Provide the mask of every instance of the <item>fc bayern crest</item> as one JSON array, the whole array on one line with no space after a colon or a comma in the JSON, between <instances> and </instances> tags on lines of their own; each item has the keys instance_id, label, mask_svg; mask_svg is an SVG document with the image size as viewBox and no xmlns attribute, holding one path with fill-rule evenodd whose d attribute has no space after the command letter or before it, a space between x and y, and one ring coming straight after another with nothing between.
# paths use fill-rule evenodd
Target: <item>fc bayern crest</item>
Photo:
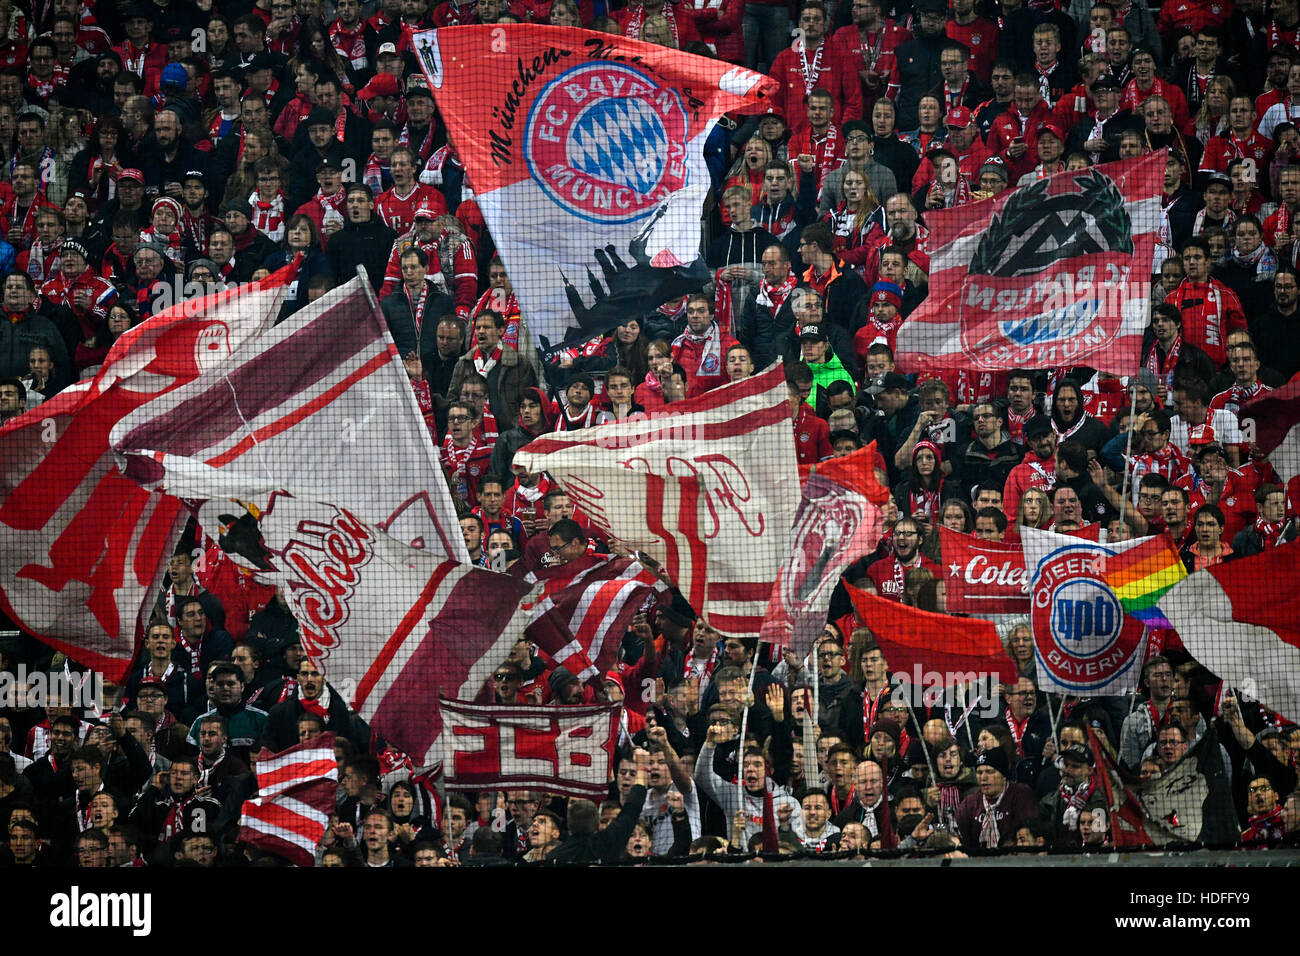
<instances>
[{"instance_id":1,"label":"fc bayern crest","mask_svg":"<svg viewBox=\"0 0 1300 956\"><path fill-rule=\"evenodd\" d=\"M1140 662L1139 650L1146 630L1140 622L1124 613L1118 599L1099 571L1099 562L1116 552L1092 542L1083 541L1050 552L1034 570L1031 597L1037 663L1053 680L1075 692L1104 691Z\"/></svg>"},{"instance_id":2,"label":"fc bayern crest","mask_svg":"<svg viewBox=\"0 0 1300 956\"><path fill-rule=\"evenodd\" d=\"M538 95L528 115L524 135L524 155L530 175L553 201L570 213L596 223L619 224L633 222L654 212L668 196L685 185L687 176L685 144L688 140L689 120L679 95L640 71L618 63L598 61L572 68L555 77Z\"/></svg>"}]
</instances>

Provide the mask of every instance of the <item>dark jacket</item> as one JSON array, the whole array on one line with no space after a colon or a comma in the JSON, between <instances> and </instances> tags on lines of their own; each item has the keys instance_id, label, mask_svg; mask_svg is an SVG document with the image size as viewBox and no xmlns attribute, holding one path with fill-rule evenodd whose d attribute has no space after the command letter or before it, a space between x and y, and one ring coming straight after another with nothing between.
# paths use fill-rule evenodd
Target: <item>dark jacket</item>
<instances>
[{"instance_id":1,"label":"dark jacket","mask_svg":"<svg viewBox=\"0 0 1300 956\"><path fill-rule=\"evenodd\" d=\"M454 314L455 308L451 297L437 289L430 280L426 279L426 284L429 289L424 309L421 328L417 330L411 305L403 285L382 300L380 304L399 355L403 356L418 350L426 376L430 370L442 364L438 356L436 329L438 321L447 314Z\"/></svg>"},{"instance_id":2,"label":"dark jacket","mask_svg":"<svg viewBox=\"0 0 1300 956\"><path fill-rule=\"evenodd\" d=\"M41 345L50 349L54 363L51 393L65 387L75 379L65 339L53 321L41 314L29 309L15 325L6 318L0 322L0 377L19 377L28 374L28 353L33 346Z\"/></svg>"},{"instance_id":3,"label":"dark jacket","mask_svg":"<svg viewBox=\"0 0 1300 956\"><path fill-rule=\"evenodd\" d=\"M552 852L548 858L552 862L574 864L613 863L621 859L623 852L643 809L647 789L638 783L629 790L625 804L617 817L605 829L593 834L578 836L571 836Z\"/></svg>"},{"instance_id":4,"label":"dark jacket","mask_svg":"<svg viewBox=\"0 0 1300 956\"><path fill-rule=\"evenodd\" d=\"M363 223L356 223L348 219L341 230L329 239L327 253L335 279L341 283L350 280L356 273L357 266L364 266L373 290L378 293L382 284L392 248L397 234L372 213L372 219Z\"/></svg>"},{"instance_id":5,"label":"dark jacket","mask_svg":"<svg viewBox=\"0 0 1300 956\"><path fill-rule=\"evenodd\" d=\"M298 720L306 711L299 697L296 695L271 707L268 713L266 727L262 737L262 743L273 751L280 752L299 743ZM352 715L338 691L331 688L325 729L341 737L352 739Z\"/></svg>"},{"instance_id":6,"label":"dark jacket","mask_svg":"<svg viewBox=\"0 0 1300 956\"><path fill-rule=\"evenodd\" d=\"M1038 806L1031 789L1023 784L1008 782L1006 789L997 803L994 811L999 833L1000 845L1014 843L1016 829L1024 823L1039 818ZM968 850L983 848L979 837L986 817L982 793L977 789L964 798L957 812L958 831L964 847Z\"/></svg>"},{"instance_id":7,"label":"dark jacket","mask_svg":"<svg viewBox=\"0 0 1300 956\"><path fill-rule=\"evenodd\" d=\"M1024 449L1008 438L990 450L978 440L973 440L960 448L952 459L953 478L966 493L976 486L987 481L1003 486L1012 468L1019 464L1024 455Z\"/></svg>"},{"instance_id":8,"label":"dark jacket","mask_svg":"<svg viewBox=\"0 0 1300 956\"><path fill-rule=\"evenodd\" d=\"M538 385L536 374L532 366L515 349L503 345L501 358L495 367L487 374L489 403L498 422L516 420L519 404L525 389ZM453 373L449 393L458 393L461 383L475 372L472 350L461 357Z\"/></svg>"}]
</instances>

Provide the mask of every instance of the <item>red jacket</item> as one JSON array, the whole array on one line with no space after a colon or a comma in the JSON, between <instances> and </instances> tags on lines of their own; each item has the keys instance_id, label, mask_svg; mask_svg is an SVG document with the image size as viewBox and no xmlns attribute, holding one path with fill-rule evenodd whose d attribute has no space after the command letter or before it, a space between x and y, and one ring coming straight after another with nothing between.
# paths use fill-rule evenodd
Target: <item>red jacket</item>
<instances>
[{"instance_id":1,"label":"red jacket","mask_svg":"<svg viewBox=\"0 0 1300 956\"><path fill-rule=\"evenodd\" d=\"M1031 488L1038 488L1044 491L1049 491L1055 479L1055 457L1043 461L1031 450L1027 450L1025 458L1011 470L1004 487L1004 511L1010 523L1014 524L1017 517L1020 501L1024 493Z\"/></svg>"},{"instance_id":2,"label":"red jacket","mask_svg":"<svg viewBox=\"0 0 1300 956\"><path fill-rule=\"evenodd\" d=\"M1183 315L1182 336L1184 341L1196 346L1206 353L1218 368L1226 363L1226 337L1230 331L1248 327L1241 304L1233 291L1218 280L1211 278L1205 283L1195 283L1186 278L1166 297L1165 302L1178 308Z\"/></svg>"},{"instance_id":3,"label":"red jacket","mask_svg":"<svg viewBox=\"0 0 1300 956\"><path fill-rule=\"evenodd\" d=\"M778 84L778 89L771 99L774 106L784 115L789 129L798 129L806 125L806 100L812 89L822 88L828 91L834 99L833 123L839 126L847 119L861 118L863 104L862 91L855 65L851 65L841 46L827 38L807 60L807 75L805 75L804 58L793 46L782 51L774 58L769 74Z\"/></svg>"},{"instance_id":4,"label":"red jacket","mask_svg":"<svg viewBox=\"0 0 1300 956\"><path fill-rule=\"evenodd\" d=\"M716 7L707 4L700 6L686 0L677 7L679 13L689 17L702 39L715 47L718 58L733 63L743 65L745 56L743 31L741 25L746 0L724 0Z\"/></svg>"},{"instance_id":5,"label":"red jacket","mask_svg":"<svg viewBox=\"0 0 1300 956\"><path fill-rule=\"evenodd\" d=\"M732 344L737 341L714 323L711 335L717 338L716 351L709 349L707 341L693 341L688 330L672 342L672 360L681 365L687 376L687 398L693 398L727 382L725 367L725 354Z\"/></svg>"},{"instance_id":6,"label":"red jacket","mask_svg":"<svg viewBox=\"0 0 1300 956\"><path fill-rule=\"evenodd\" d=\"M896 555L892 553L871 564L866 571L867 576L873 582L880 597L901 602L903 595L903 587L898 573L900 566ZM941 581L944 574L939 566L922 555L918 554L911 565L901 567L904 579L907 571L918 567L929 570Z\"/></svg>"},{"instance_id":7,"label":"red jacket","mask_svg":"<svg viewBox=\"0 0 1300 956\"><path fill-rule=\"evenodd\" d=\"M1250 158L1254 160L1258 170L1267 170L1274 149L1272 141L1252 130L1244 140L1238 138L1229 130L1220 135L1213 137L1206 144L1200 164L1199 172L1227 172L1229 162L1239 158Z\"/></svg>"},{"instance_id":8,"label":"red jacket","mask_svg":"<svg viewBox=\"0 0 1300 956\"><path fill-rule=\"evenodd\" d=\"M1053 119L1052 109L1041 99L1026 118L1022 126L1020 115L1013 100L1009 108L994 120L988 136L988 147L991 153L1002 156L1008 166L1010 183L1015 184L1021 177L1035 168L1037 155L1036 144L1039 130ZM1006 151L1014 140L1021 137L1024 141L1027 150L1017 159L1013 159Z\"/></svg>"},{"instance_id":9,"label":"red jacket","mask_svg":"<svg viewBox=\"0 0 1300 956\"><path fill-rule=\"evenodd\" d=\"M833 453L829 438L829 430L827 422L815 415L812 409L805 403L801 402L796 416L792 421L798 465L811 465L830 458Z\"/></svg>"},{"instance_id":10,"label":"red jacket","mask_svg":"<svg viewBox=\"0 0 1300 956\"><path fill-rule=\"evenodd\" d=\"M883 28L875 34L869 34L865 43L858 28L850 24L835 31L830 40L839 50L842 66L859 88L864 109L883 96L895 99L899 93L896 53L899 46L911 39L910 31L887 21ZM861 78L861 71L867 70L871 66L879 77L875 86L868 86ZM863 116L868 119L870 115L864 112Z\"/></svg>"}]
</instances>

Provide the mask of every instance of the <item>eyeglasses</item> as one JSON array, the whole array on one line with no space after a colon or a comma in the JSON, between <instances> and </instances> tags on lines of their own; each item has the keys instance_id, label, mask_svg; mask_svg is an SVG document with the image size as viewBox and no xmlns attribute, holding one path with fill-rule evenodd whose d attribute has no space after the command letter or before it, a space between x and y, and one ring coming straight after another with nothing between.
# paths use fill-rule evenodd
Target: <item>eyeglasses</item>
<instances>
[{"instance_id":1,"label":"eyeglasses","mask_svg":"<svg viewBox=\"0 0 1300 956\"><path fill-rule=\"evenodd\" d=\"M517 675L510 673L495 673L493 677L494 682L500 682L513 681L518 679Z\"/></svg>"},{"instance_id":2,"label":"eyeglasses","mask_svg":"<svg viewBox=\"0 0 1300 956\"><path fill-rule=\"evenodd\" d=\"M465 422L471 420L469 416L463 415L457 415L453 416L449 416L448 419L449 422Z\"/></svg>"},{"instance_id":3,"label":"eyeglasses","mask_svg":"<svg viewBox=\"0 0 1300 956\"><path fill-rule=\"evenodd\" d=\"M841 652L827 652L825 653L820 653L816 656L818 660L834 660L843 656Z\"/></svg>"}]
</instances>

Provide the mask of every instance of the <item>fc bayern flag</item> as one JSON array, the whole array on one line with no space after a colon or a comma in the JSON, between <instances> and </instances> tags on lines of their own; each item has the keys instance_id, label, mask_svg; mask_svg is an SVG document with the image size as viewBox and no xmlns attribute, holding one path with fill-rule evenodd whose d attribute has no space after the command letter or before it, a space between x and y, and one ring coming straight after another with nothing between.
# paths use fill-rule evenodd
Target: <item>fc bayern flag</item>
<instances>
[{"instance_id":1,"label":"fc bayern flag","mask_svg":"<svg viewBox=\"0 0 1300 956\"><path fill-rule=\"evenodd\" d=\"M1038 685L1042 691L1087 696L1117 696L1131 693L1137 689L1145 645L1146 626L1125 612L1119 598L1106 580L1106 559L1148 542L1148 537L1108 544L1026 527L1022 529L1025 567L1030 576L1031 621L1035 639Z\"/></svg>"},{"instance_id":2,"label":"fc bayern flag","mask_svg":"<svg viewBox=\"0 0 1300 956\"><path fill-rule=\"evenodd\" d=\"M755 111L761 97L775 90L772 79L730 64L619 36L578 29L517 24L458 27L413 33L413 45L475 197L511 277L530 328L546 350L581 341L702 286L710 277L699 258L700 214L710 183L703 146L722 113Z\"/></svg>"},{"instance_id":3,"label":"fc bayern flag","mask_svg":"<svg viewBox=\"0 0 1300 956\"><path fill-rule=\"evenodd\" d=\"M898 363L911 372L964 368L988 371L1083 365L1126 376L1139 366L1142 335L1148 323L1151 272L1161 213L1160 201L1166 152L1162 151L1077 172L1063 172L975 204L926 212L931 260L928 297L900 328L897 340Z\"/></svg>"},{"instance_id":4,"label":"fc bayern flag","mask_svg":"<svg viewBox=\"0 0 1300 956\"><path fill-rule=\"evenodd\" d=\"M621 707L611 704L555 706L477 704L443 698L439 702L443 722L442 749L442 775L446 790L533 789L556 795L602 799L607 796L619 736Z\"/></svg>"},{"instance_id":5,"label":"fc bayern flag","mask_svg":"<svg viewBox=\"0 0 1300 956\"><path fill-rule=\"evenodd\" d=\"M95 378L69 387L31 411L5 423L0 432L0 608L20 626L78 662L116 679L123 677L144 630L170 554L189 514L178 498L145 490L120 471L110 447L110 431L127 416L161 414L175 408L177 391L194 382L210 382L222 362L249 341L271 329L297 268L292 264L260 282L186 302L158 314L118 337Z\"/></svg>"}]
</instances>

